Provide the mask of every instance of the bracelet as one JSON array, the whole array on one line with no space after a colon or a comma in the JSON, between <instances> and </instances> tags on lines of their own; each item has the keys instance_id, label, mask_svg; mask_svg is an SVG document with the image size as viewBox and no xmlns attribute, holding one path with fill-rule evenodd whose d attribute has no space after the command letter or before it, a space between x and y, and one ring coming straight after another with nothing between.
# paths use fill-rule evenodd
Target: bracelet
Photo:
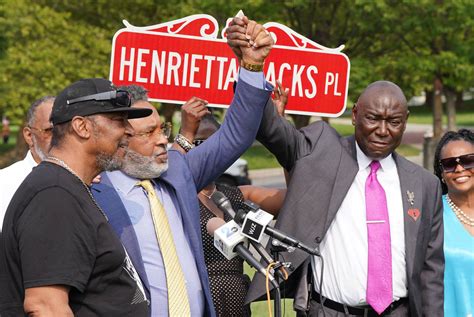
<instances>
[{"instance_id":1,"label":"bracelet","mask_svg":"<svg viewBox=\"0 0 474 317\"><path fill-rule=\"evenodd\" d=\"M264 63L260 64L252 64L248 63L243 60L241 60L241 67L242 67L249 71L254 72L259 72L263 71Z\"/></svg>"},{"instance_id":2,"label":"bracelet","mask_svg":"<svg viewBox=\"0 0 474 317\"><path fill-rule=\"evenodd\" d=\"M188 139L181 134L177 134L175 138L175 142L185 151L187 152L191 150L194 146Z\"/></svg>"}]
</instances>

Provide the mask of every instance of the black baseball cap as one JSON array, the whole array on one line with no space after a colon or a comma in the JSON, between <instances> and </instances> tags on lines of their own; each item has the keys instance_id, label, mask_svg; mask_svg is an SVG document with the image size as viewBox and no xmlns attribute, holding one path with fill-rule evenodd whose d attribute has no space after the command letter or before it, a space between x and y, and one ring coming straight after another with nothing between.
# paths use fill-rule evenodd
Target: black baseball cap
<instances>
[{"instance_id":1,"label":"black baseball cap","mask_svg":"<svg viewBox=\"0 0 474 317\"><path fill-rule=\"evenodd\" d=\"M86 116L105 113L115 113L119 112L128 114L128 119L146 117L152 113L152 109L138 108L131 108L131 98L128 92L116 89L109 80L99 78L93 78L89 79L82 79L72 84L59 93L54 102L50 120L54 125L64 123L69 121L76 116Z\"/></svg>"}]
</instances>

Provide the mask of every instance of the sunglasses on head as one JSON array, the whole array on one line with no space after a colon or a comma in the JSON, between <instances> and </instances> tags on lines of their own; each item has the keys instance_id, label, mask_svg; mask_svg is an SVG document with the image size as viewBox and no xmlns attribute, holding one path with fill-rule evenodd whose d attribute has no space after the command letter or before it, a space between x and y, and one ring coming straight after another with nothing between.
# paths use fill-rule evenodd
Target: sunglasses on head
<instances>
[{"instance_id":1,"label":"sunglasses on head","mask_svg":"<svg viewBox=\"0 0 474 317\"><path fill-rule=\"evenodd\" d=\"M68 105L81 102L94 100L95 101L112 101L116 106L125 107L129 107L131 104L131 98L130 94L126 91L120 90L115 91L111 91L90 95L77 98L66 101Z\"/></svg>"},{"instance_id":2,"label":"sunglasses on head","mask_svg":"<svg viewBox=\"0 0 474 317\"><path fill-rule=\"evenodd\" d=\"M474 153L470 153L472 154L468 154L456 157L452 157L443 159L440 160L440 164L444 172L453 172L457 169L457 165L461 165L464 169L470 169L474 168Z\"/></svg>"}]
</instances>

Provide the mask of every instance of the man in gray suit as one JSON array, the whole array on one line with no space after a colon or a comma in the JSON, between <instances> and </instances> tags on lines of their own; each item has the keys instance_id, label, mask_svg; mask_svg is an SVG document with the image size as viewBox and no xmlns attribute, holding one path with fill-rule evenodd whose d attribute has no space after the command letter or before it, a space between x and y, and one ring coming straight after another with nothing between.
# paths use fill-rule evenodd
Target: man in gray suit
<instances>
[{"instance_id":1,"label":"man in gray suit","mask_svg":"<svg viewBox=\"0 0 474 317\"><path fill-rule=\"evenodd\" d=\"M299 130L278 115L274 107L267 105L257 138L274 154L291 176L285 201L276 224L277 228L320 250L321 257L311 257L300 250L282 254L284 259L292 263L295 269L285 284L286 295L294 297L294 307L301 315L320 316L375 316L381 314L385 316L443 316L443 275L444 269L441 189L438 180L429 172L394 152L401 142L409 113L405 96L396 84L385 81L378 81L368 86L359 98L352 111L352 122L355 127L355 135L344 138L322 120ZM264 280L257 275L253 282L247 300L254 301L265 293Z\"/></svg>"}]
</instances>

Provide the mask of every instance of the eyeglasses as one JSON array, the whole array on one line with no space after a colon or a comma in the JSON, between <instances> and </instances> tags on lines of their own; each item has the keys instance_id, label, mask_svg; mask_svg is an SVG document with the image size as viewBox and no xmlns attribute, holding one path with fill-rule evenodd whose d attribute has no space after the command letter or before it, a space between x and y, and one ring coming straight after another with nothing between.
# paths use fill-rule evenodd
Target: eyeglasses
<instances>
[{"instance_id":1,"label":"eyeglasses","mask_svg":"<svg viewBox=\"0 0 474 317\"><path fill-rule=\"evenodd\" d=\"M452 157L443 159L440 160L440 164L444 172L446 172L450 173L455 171L457 167L457 165L461 165L464 169L470 169L474 168L474 153L470 153L472 154L468 154L456 157Z\"/></svg>"},{"instance_id":2,"label":"eyeglasses","mask_svg":"<svg viewBox=\"0 0 474 317\"><path fill-rule=\"evenodd\" d=\"M111 91L90 95L77 98L71 100L67 100L68 105L81 102L94 100L95 101L113 101L115 105L123 107L129 107L131 104L131 95L126 91L120 90L115 91Z\"/></svg>"},{"instance_id":3,"label":"eyeglasses","mask_svg":"<svg viewBox=\"0 0 474 317\"><path fill-rule=\"evenodd\" d=\"M33 130L37 131L43 134L46 134L51 133L53 128L51 127L45 128L45 129L33 127L28 125L28 129L29 128Z\"/></svg>"},{"instance_id":4,"label":"eyeglasses","mask_svg":"<svg viewBox=\"0 0 474 317\"><path fill-rule=\"evenodd\" d=\"M195 139L193 142L194 145L197 146L201 145L205 140L206 139Z\"/></svg>"},{"instance_id":5,"label":"eyeglasses","mask_svg":"<svg viewBox=\"0 0 474 317\"><path fill-rule=\"evenodd\" d=\"M171 122L165 122L158 128L153 129L149 131L134 133L131 137L136 137L149 138L150 136L155 135L158 133L163 135L167 138L169 138L171 134L172 129L172 125Z\"/></svg>"}]
</instances>

